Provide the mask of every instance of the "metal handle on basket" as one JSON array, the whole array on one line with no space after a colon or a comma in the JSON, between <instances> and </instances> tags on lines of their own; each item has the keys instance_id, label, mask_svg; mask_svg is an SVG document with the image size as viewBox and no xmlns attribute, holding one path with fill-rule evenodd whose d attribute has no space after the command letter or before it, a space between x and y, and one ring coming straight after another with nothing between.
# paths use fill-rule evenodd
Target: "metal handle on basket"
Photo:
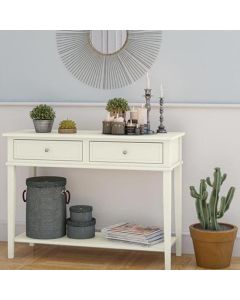
<instances>
[{"instance_id":1,"label":"metal handle on basket","mask_svg":"<svg viewBox=\"0 0 240 300\"><path fill-rule=\"evenodd\" d=\"M69 204L70 203L71 195L69 191L67 190L63 190L62 192L64 195L66 204Z\"/></svg>"},{"instance_id":2,"label":"metal handle on basket","mask_svg":"<svg viewBox=\"0 0 240 300\"><path fill-rule=\"evenodd\" d=\"M26 195L26 190L24 190L22 194L22 198L25 203L27 201L25 197Z\"/></svg>"}]
</instances>

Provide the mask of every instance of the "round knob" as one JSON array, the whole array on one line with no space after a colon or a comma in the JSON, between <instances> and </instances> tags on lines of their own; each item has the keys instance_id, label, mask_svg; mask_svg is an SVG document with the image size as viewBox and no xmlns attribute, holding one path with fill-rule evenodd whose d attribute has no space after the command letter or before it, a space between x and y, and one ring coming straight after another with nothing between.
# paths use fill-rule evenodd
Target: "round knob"
<instances>
[{"instance_id":1,"label":"round knob","mask_svg":"<svg viewBox=\"0 0 240 300\"><path fill-rule=\"evenodd\" d=\"M49 148L45 148L45 152L49 152L51 150Z\"/></svg>"},{"instance_id":2,"label":"round knob","mask_svg":"<svg viewBox=\"0 0 240 300\"><path fill-rule=\"evenodd\" d=\"M121 152L125 155L127 154L127 150L123 150L125 151Z\"/></svg>"}]
</instances>

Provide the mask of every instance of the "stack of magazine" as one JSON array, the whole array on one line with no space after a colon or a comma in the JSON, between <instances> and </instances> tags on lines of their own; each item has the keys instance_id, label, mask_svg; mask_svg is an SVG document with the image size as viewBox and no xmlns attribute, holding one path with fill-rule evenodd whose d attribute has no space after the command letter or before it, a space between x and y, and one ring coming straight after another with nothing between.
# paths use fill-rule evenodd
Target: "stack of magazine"
<instances>
[{"instance_id":1,"label":"stack of magazine","mask_svg":"<svg viewBox=\"0 0 240 300\"><path fill-rule=\"evenodd\" d=\"M109 239L133 243L149 246L162 242L163 242L164 239L163 230L158 227L154 226L144 226L125 222L118 224L112 225L102 229L102 232L107 239Z\"/></svg>"}]
</instances>

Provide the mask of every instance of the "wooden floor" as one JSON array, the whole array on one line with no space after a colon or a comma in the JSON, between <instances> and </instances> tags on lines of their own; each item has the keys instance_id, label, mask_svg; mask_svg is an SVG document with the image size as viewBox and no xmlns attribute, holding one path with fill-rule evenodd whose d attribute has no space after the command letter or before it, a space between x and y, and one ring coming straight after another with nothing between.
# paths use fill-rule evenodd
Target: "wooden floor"
<instances>
[{"instance_id":1,"label":"wooden floor","mask_svg":"<svg viewBox=\"0 0 240 300\"><path fill-rule=\"evenodd\" d=\"M13 259L7 259L7 242L0 242L0 270L14 269L27 270L160 270L164 269L164 259L162 253L157 253L111 250L87 248L70 247L60 246L36 245L33 248L26 244L16 243L15 258ZM172 258L172 269L179 270L189 270L202 269L196 266L194 255L184 255L181 257L176 257L173 253ZM232 265L229 269L240 269L240 257L232 259Z\"/></svg>"}]
</instances>

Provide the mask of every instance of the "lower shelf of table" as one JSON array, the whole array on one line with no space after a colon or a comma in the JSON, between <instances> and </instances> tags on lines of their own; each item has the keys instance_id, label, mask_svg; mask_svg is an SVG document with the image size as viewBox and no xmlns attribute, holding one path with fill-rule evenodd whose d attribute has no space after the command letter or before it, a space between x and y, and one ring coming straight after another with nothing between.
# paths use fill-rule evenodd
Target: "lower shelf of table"
<instances>
[{"instance_id":1,"label":"lower shelf of table","mask_svg":"<svg viewBox=\"0 0 240 300\"><path fill-rule=\"evenodd\" d=\"M160 252L164 252L164 242L151 246L146 246L136 245L124 242L115 241L109 240L104 237L102 233L96 232L95 238L81 240L71 239L66 236L56 239L33 239L26 236L26 233L23 233L15 237L15 242L24 243L40 244L55 245L71 246L82 247L101 248L112 249L126 250L141 251ZM172 245L176 242L176 237L171 237L171 243Z\"/></svg>"}]
</instances>

